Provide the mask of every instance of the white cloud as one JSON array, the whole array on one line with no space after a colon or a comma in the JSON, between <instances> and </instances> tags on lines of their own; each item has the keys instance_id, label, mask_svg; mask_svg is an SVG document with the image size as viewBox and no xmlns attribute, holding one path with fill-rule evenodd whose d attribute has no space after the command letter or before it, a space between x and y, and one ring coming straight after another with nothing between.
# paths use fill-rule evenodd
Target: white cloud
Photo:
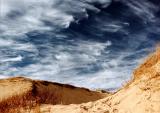
<instances>
[{"instance_id":1,"label":"white cloud","mask_svg":"<svg viewBox=\"0 0 160 113\"><path fill-rule=\"evenodd\" d=\"M76 69L81 68L85 68L87 69L89 64L93 65L95 65L91 63L97 63L99 62L97 60L101 57L103 57L103 53L108 46L111 46L112 43L109 41L105 43L100 42L84 41L77 41L74 46L69 45L65 45L65 48L61 46L64 46L62 45L57 45L56 48L50 48L50 45L45 44L45 47L49 47L47 56L40 59L38 57L38 62L28 65L24 67L12 67L10 62L16 62L23 60L21 59L25 59L26 56L23 58L21 56L13 57L6 57L5 55L0 57L1 64L3 61L3 65L0 69L2 73L3 71L2 75L27 75L27 77L49 80L51 80L59 82L67 82L75 84L76 83L72 81L74 77L76 79L80 70L76 70ZM30 44L18 44L10 43L11 45L7 44L9 45L6 47L12 46L12 48L18 51L19 50L30 50L30 46L31 47L32 47L31 49L33 52L37 53L36 49L34 50L33 45L33 47L28 45ZM20 45L25 45L21 47ZM33 58L36 57L37 56L33 56ZM66 52L63 51L65 50Z\"/></svg>"},{"instance_id":2,"label":"white cloud","mask_svg":"<svg viewBox=\"0 0 160 113\"><path fill-rule=\"evenodd\" d=\"M43 31L48 30L46 31L53 29L53 30L59 28L57 27L64 28L65 28L69 26L70 24L70 22L74 21L74 19L72 13L72 12L73 12L77 11L77 13L83 13L83 15L86 15L86 11L85 10L86 8L90 8L93 10L94 10L93 6L92 6L84 2L82 2L78 0L74 1L70 0L66 1L60 0L14 0L1 0L1 20L0 24L2 33L0 34L7 35L19 35L36 30ZM110 3L110 0L104 0L98 1L96 0L98 2L108 4ZM95 2L95 0L91 0L88 1L86 0L86 2ZM49 23L49 25L45 25L44 21ZM71 13L69 13L67 12L71 12Z\"/></svg>"},{"instance_id":3,"label":"white cloud","mask_svg":"<svg viewBox=\"0 0 160 113\"><path fill-rule=\"evenodd\" d=\"M156 15L155 17L154 13L159 10L159 7L153 4L147 0L139 1L141 0L137 0L131 1L133 0L127 0L129 1L124 0L123 2L129 6L132 10L133 14L134 13L144 20L144 22L148 21L150 22L154 22L156 19Z\"/></svg>"},{"instance_id":4,"label":"white cloud","mask_svg":"<svg viewBox=\"0 0 160 113\"><path fill-rule=\"evenodd\" d=\"M23 57L21 56L16 56L18 57L10 58L5 58L5 59L0 61L0 62L4 63L2 62L9 62L22 61Z\"/></svg>"},{"instance_id":5,"label":"white cloud","mask_svg":"<svg viewBox=\"0 0 160 113\"><path fill-rule=\"evenodd\" d=\"M8 37L9 38L6 37L4 38L0 38L0 48L11 49L18 51L19 50L28 51L33 52L31 51L36 51L36 47L32 44L28 42L26 43L22 43L17 41L18 38ZM26 38L24 36L21 37Z\"/></svg>"}]
</instances>

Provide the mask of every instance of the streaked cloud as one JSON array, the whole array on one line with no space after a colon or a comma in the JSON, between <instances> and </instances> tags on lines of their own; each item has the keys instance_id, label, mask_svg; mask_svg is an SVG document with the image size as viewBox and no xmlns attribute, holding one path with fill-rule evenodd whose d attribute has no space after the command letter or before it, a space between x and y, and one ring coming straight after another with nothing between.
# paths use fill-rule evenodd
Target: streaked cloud
<instances>
[{"instance_id":1,"label":"streaked cloud","mask_svg":"<svg viewBox=\"0 0 160 113\"><path fill-rule=\"evenodd\" d=\"M141 1L135 0L134 1L128 0L116 0L113 2L119 1L129 8L121 13L121 10L115 9L115 13L111 14L103 9L110 5L111 0L37 0L1 0L0 30L0 78L19 75L37 79L49 80L59 82L72 84L78 86L92 88L114 89L121 86L126 81L129 79L133 69L140 63L147 53L153 51L153 46L156 41L151 38L149 33L153 33L159 35L160 31L159 26L159 19L155 14L160 8L146 0ZM133 21L132 15L139 19L140 23L135 23L138 21ZM102 8L96 5L102 5ZM120 12L119 16L117 12Z\"/></svg>"}]
</instances>

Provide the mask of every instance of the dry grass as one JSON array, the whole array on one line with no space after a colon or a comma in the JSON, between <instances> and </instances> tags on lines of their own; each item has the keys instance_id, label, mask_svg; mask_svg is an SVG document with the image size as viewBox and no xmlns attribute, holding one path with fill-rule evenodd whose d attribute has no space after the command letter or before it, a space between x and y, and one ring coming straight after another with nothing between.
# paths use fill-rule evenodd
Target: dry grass
<instances>
[{"instance_id":1,"label":"dry grass","mask_svg":"<svg viewBox=\"0 0 160 113\"><path fill-rule=\"evenodd\" d=\"M140 67L135 70L133 74L134 74L134 79L133 77L134 80L139 78L145 74L143 73L148 73L149 72L151 67L155 65L157 62L158 64L158 62L160 58L160 47L157 47L156 52L152 54L148 55L150 56L146 58L144 63L140 65Z\"/></svg>"},{"instance_id":2,"label":"dry grass","mask_svg":"<svg viewBox=\"0 0 160 113\"><path fill-rule=\"evenodd\" d=\"M17 113L21 112L17 110L19 110L23 107L24 108L31 109L36 106L37 106L39 102L38 102L39 100L35 97L31 94L33 93L29 93L22 95L12 96L12 97L5 100L2 100L0 103L0 113Z\"/></svg>"},{"instance_id":3,"label":"dry grass","mask_svg":"<svg viewBox=\"0 0 160 113\"><path fill-rule=\"evenodd\" d=\"M57 103L57 99L58 95L55 95L55 92L48 91L51 89L46 88L44 93L44 91L38 91L37 86L33 85L32 90L27 92L26 94L13 96L7 99L1 100L0 103L0 113L24 113L25 110L25 113L31 113L31 110L34 113L40 113L40 109L39 108L40 104L55 104Z\"/></svg>"}]
</instances>

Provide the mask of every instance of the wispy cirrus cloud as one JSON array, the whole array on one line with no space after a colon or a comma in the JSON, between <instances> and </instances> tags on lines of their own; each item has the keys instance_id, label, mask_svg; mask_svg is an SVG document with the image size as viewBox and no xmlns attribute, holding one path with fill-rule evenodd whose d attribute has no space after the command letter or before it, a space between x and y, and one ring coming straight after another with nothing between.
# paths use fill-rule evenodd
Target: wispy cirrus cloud
<instances>
[{"instance_id":1,"label":"wispy cirrus cloud","mask_svg":"<svg viewBox=\"0 0 160 113\"><path fill-rule=\"evenodd\" d=\"M109 8L114 11L107 11L107 7L111 2L111 0L66 0L68 1L60 0L6 0L2 0L0 5L2 6L0 12L1 13L0 24L0 78L19 75L39 79L48 80L76 85L91 88L114 89L120 87L124 81L129 79L133 69L140 63L147 53L153 51L153 46L156 41L149 35L152 33L157 35L160 33L159 26L159 19L156 15L156 11L160 8L146 0L142 1L135 0L135 1L127 0L114 0ZM117 1L124 5L120 6L126 8L122 11L115 8L114 4ZM100 4L102 5L102 9L100 8ZM72 27L71 21L74 23ZM91 14L94 12L95 15Z\"/></svg>"},{"instance_id":2,"label":"wispy cirrus cloud","mask_svg":"<svg viewBox=\"0 0 160 113\"><path fill-rule=\"evenodd\" d=\"M12 0L14 1L8 0L2 0L1 3L1 9L0 13L1 15L1 19L0 23L1 27L0 29L1 35L11 35L9 34L16 35L25 34L25 33L34 31L35 30L43 31L47 30L54 30L58 28L58 27L63 28L67 28L70 24L70 22L74 21L74 13L78 13L77 14L81 13L83 17L87 16L87 13L85 9L98 10L97 8L88 3L98 2L102 4L109 4L111 0L99 0L101 1L93 0L88 0L81 2L83 1L77 0L74 1L70 0L66 1L60 0L38 0L40 1L34 0Z\"/></svg>"}]
</instances>

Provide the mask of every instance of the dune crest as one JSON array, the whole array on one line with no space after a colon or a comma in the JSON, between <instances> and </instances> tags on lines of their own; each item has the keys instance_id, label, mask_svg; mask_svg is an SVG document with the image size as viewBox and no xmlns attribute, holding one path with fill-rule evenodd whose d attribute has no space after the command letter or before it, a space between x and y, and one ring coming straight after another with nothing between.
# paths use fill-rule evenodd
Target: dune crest
<instances>
[{"instance_id":1,"label":"dune crest","mask_svg":"<svg viewBox=\"0 0 160 113\"><path fill-rule=\"evenodd\" d=\"M83 88L77 88L73 86L69 85L65 85L57 83L53 83L44 81L38 81L24 78L20 77L0 80L0 113L160 113L160 49L158 48L155 53L151 54L144 63L143 63L134 71L132 80L128 82L125 86L113 94L109 93L105 93L93 91Z\"/></svg>"}]
</instances>

